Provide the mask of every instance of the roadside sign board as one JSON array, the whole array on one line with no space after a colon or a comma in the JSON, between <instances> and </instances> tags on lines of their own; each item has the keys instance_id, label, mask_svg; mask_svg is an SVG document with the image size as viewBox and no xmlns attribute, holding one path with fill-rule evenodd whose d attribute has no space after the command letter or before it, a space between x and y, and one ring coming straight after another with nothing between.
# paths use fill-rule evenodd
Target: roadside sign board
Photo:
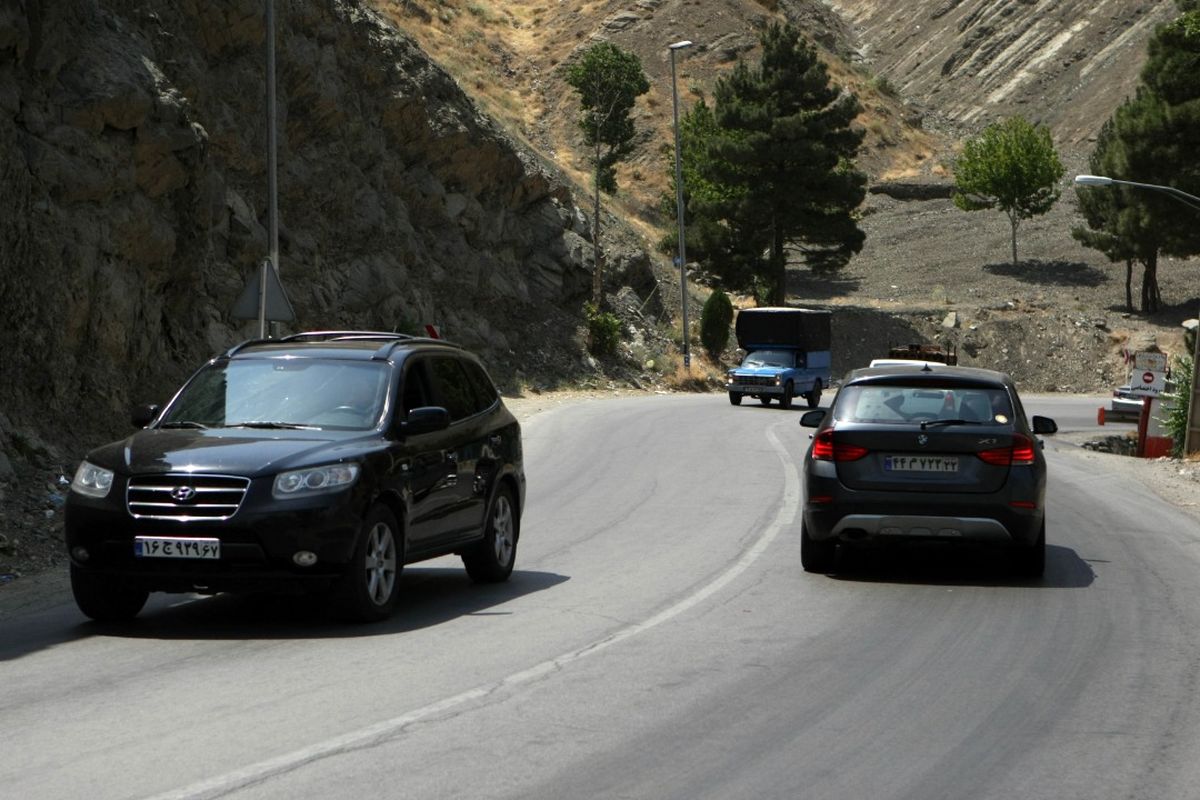
<instances>
[{"instance_id":1,"label":"roadside sign board","mask_svg":"<svg viewBox=\"0 0 1200 800\"><path fill-rule=\"evenodd\" d=\"M1165 372L1167 369L1167 355L1162 353L1154 352L1138 352L1134 354L1133 367L1135 374L1142 371Z\"/></svg>"},{"instance_id":2,"label":"roadside sign board","mask_svg":"<svg viewBox=\"0 0 1200 800\"><path fill-rule=\"evenodd\" d=\"M1130 379L1130 392L1136 394L1157 397L1165 390L1165 371L1133 369Z\"/></svg>"}]
</instances>

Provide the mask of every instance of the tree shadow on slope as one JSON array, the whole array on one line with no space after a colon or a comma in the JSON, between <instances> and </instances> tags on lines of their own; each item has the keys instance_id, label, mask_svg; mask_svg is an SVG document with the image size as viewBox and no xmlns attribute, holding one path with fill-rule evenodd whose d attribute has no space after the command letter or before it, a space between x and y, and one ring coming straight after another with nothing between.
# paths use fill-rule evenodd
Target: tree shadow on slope
<instances>
[{"instance_id":1,"label":"tree shadow on slope","mask_svg":"<svg viewBox=\"0 0 1200 800\"><path fill-rule=\"evenodd\" d=\"M1047 261L1035 259L1021 261L1014 265L1010 262L986 264L982 269L994 275L1010 277L1022 282L1043 285L1096 287L1108 282L1110 278L1105 272L1086 263L1061 260Z\"/></svg>"},{"instance_id":2,"label":"tree shadow on slope","mask_svg":"<svg viewBox=\"0 0 1200 800\"><path fill-rule=\"evenodd\" d=\"M860 278L836 273L828 275L816 275L808 270L800 270L790 269L787 275L787 290L788 296L804 302L812 300L825 301L854 294L860 289L862 282Z\"/></svg>"}]
</instances>

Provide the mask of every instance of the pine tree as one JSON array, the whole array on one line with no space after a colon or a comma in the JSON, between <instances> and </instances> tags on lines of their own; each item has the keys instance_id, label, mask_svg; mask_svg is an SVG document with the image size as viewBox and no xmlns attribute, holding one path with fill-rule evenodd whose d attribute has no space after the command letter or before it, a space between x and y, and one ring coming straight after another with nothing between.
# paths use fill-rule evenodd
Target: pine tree
<instances>
[{"instance_id":1,"label":"pine tree","mask_svg":"<svg viewBox=\"0 0 1200 800\"><path fill-rule=\"evenodd\" d=\"M831 272L843 266L861 249L864 237L853 214L864 198L866 178L852 164L863 134L850 127L860 108L855 97L831 86L826 68L793 26L773 24L763 33L761 62L755 69L742 62L716 84L714 114L719 131L708 142L705 179L722 189L697 203L697 214L719 220L728 237L717 272L741 280L752 275L764 284L767 304L784 304L789 248L814 272Z\"/></svg>"}]
</instances>

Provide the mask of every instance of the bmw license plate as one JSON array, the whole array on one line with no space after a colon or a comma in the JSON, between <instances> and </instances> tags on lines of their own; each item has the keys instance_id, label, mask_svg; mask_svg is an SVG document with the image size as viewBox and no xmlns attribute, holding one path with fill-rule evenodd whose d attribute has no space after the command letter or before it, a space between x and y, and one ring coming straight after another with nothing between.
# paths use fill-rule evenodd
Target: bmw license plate
<instances>
[{"instance_id":1,"label":"bmw license plate","mask_svg":"<svg viewBox=\"0 0 1200 800\"><path fill-rule=\"evenodd\" d=\"M134 540L134 556L141 558L171 558L220 559L220 540L215 538L154 537L146 536L137 536Z\"/></svg>"},{"instance_id":2,"label":"bmw license plate","mask_svg":"<svg viewBox=\"0 0 1200 800\"><path fill-rule=\"evenodd\" d=\"M922 456L884 455L884 470L890 472L924 472L949 473L958 471L958 456Z\"/></svg>"}]
</instances>

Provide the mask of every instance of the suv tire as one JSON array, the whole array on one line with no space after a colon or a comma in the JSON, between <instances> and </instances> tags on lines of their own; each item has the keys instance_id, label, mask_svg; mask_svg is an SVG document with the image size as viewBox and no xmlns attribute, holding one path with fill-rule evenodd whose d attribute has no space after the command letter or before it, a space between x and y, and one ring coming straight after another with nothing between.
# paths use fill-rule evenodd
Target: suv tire
<instances>
[{"instance_id":1,"label":"suv tire","mask_svg":"<svg viewBox=\"0 0 1200 800\"><path fill-rule=\"evenodd\" d=\"M78 607L88 617L98 622L114 622L130 620L138 614L144 606L148 598L148 591L124 585L117 579L89 573L72 564L70 568L70 577L72 592Z\"/></svg>"},{"instance_id":2,"label":"suv tire","mask_svg":"<svg viewBox=\"0 0 1200 800\"><path fill-rule=\"evenodd\" d=\"M518 516L512 491L507 484L501 484L497 489L488 510L485 520L485 531L483 539L462 554L463 564L471 580L477 583L493 583L507 581L513 569L519 532Z\"/></svg>"},{"instance_id":3,"label":"suv tire","mask_svg":"<svg viewBox=\"0 0 1200 800\"><path fill-rule=\"evenodd\" d=\"M351 560L341 579L338 589L340 606L346 617L358 622L373 622L385 619L392 614L397 602L399 581L403 566L403 542L394 516L386 506L374 505L369 511L362 524Z\"/></svg>"}]
</instances>

